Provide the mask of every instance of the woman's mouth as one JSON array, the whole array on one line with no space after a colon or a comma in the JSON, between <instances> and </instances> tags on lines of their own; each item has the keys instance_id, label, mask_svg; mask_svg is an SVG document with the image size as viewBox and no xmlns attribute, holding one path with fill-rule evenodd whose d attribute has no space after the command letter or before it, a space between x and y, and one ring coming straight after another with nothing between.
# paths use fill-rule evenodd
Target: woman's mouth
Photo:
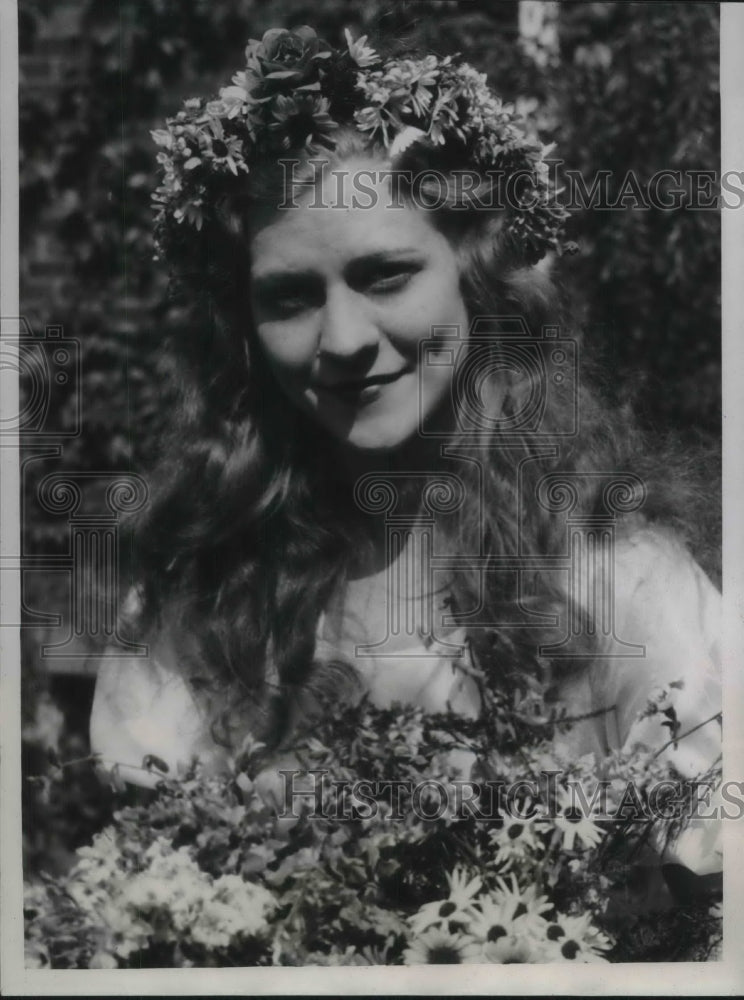
<instances>
[{"instance_id":1,"label":"woman's mouth","mask_svg":"<svg viewBox=\"0 0 744 1000\"><path fill-rule=\"evenodd\" d=\"M343 401L350 403L368 402L378 398L384 386L394 383L406 372L402 370L397 372L373 374L363 378L317 383L316 387L320 392L331 395Z\"/></svg>"}]
</instances>

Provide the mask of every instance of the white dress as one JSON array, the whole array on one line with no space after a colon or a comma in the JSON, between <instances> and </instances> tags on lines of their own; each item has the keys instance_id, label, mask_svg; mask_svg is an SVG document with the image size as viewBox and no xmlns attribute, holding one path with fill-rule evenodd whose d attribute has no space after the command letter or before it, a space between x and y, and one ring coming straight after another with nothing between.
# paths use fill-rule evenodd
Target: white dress
<instances>
[{"instance_id":1,"label":"white dress","mask_svg":"<svg viewBox=\"0 0 744 1000\"><path fill-rule=\"evenodd\" d=\"M574 755L600 754L640 741L651 747L663 745L669 735L656 718L636 719L652 694L673 682L683 682L675 692L675 710L683 733L721 712L719 631L720 595L686 550L669 535L647 529L615 545L615 635L645 648L645 655L629 657L607 653L559 681L560 697L572 716L595 714L556 739L562 750ZM224 768L226 752L211 737L209 704L177 662L172 637L164 630L151 647L149 658L105 657L100 664L91 720L91 744L105 768L117 763L123 779L148 786L158 779L140 768L145 754L158 755L175 774L197 755L208 769ZM417 704L429 711L451 710L465 715L476 716L480 702L476 683L468 674L468 657L455 658L407 633L385 647L385 658L360 653L359 645L378 641L385 633L387 571L349 584L327 609L318 627L317 658L340 657L354 664L374 703L382 707L395 701ZM719 823L702 820L691 823L668 858L700 874L722 870ZM683 776L696 777L717 762L721 751L720 726L714 720L664 752ZM464 638L462 630L436 633L449 644Z\"/></svg>"}]
</instances>

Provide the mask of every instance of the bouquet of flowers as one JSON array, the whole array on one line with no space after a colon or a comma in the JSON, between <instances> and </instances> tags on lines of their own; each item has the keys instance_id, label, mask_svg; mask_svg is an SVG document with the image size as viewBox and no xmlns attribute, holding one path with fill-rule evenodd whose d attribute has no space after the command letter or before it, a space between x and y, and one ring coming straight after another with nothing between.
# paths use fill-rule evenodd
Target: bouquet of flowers
<instances>
[{"instance_id":1,"label":"bouquet of flowers","mask_svg":"<svg viewBox=\"0 0 744 1000\"><path fill-rule=\"evenodd\" d=\"M571 720L546 711L537 686L492 697L488 711L475 721L449 713L428 716L416 707L375 708L366 701L326 716L268 768L266 747L248 738L224 776L204 775L198 766L175 779L158 758L146 757L141 766L163 777L144 803L123 806L89 846L81 847L69 874L30 883L26 891L27 963L33 967L91 968L369 964L588 962L709 959L717 955L721 937L721 908L712 894L673 903L661 877L657 856L684 825L696 784L681 782L661 753L640 746L597 760L591 755L570 761L557 750L553 735ZM668 725L671 740L681 740L665 691L645 709ZM648 887L656 877L657 906L667 907L662 919L649 909ZM638 872L646 872L645 895L638 888Z\"/></svg>"}]
</instances>

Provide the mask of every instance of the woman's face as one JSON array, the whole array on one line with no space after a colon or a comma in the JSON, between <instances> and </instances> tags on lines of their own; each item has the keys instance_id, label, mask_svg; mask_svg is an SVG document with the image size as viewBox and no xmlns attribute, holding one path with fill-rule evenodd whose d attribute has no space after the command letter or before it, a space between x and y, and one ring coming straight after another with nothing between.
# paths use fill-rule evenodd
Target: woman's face
<instances>
[{"instance_id":1,"label":"woman's face","mask_svg":"<svg viewBox=\"0 0 744 1000\"><path fill-rule=\"evenodd\" d=\"M452 364L422 365L419 361L419 343L432 335L432 326L457 326L466 338L468 319L460 288L455 250L421 209L391 205L389 182L379 176L381 165L366 163L344 169L349 175L363 168L376 170L375 199L371 208L334 205L337 180L323 199L327 207L310 207L316 195L312 190L295 199L297 206L275 212L251 237L251 297L256 334L262 350L282 390L291 402L352 448L366 450L393 449L414 437L423 419L451 420L450 390L453 372ZM345 191L357 190L348 182Z\"/></svg>"}]
</instances>

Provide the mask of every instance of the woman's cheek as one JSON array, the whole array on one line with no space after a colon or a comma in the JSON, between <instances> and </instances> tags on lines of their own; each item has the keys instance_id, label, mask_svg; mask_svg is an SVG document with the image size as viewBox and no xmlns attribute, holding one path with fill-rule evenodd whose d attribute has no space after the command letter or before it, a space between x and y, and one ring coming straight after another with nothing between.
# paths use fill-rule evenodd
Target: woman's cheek
<instances>
[{"instance_id":1,"label":"woman's cheek","mask_svg":"<svg viewBox=\"0 0 744 1000\"><path fill-rule=\"evenodd\" d=\"M417 327L419 336L430 336L432 327L439 325L467 325L467 313L462 297L456 271L447 269L444 274L433 270L426 274L423 281L416 286L415 295L411 295L406 312L409 324Z\"/></svg>"},{"instance_id":2,"label":"woman's cheek","mask_svg":"<svg viewBox=\"0 0 744 1000\"><path fill-rule=\"evenodd\" d=\"M315 349L311 332L297 324L281 323L272 323L258 326L257 331L257 338L266 359L275 370L298 370L313 360Z\"/></svg>"}]
</instances>

